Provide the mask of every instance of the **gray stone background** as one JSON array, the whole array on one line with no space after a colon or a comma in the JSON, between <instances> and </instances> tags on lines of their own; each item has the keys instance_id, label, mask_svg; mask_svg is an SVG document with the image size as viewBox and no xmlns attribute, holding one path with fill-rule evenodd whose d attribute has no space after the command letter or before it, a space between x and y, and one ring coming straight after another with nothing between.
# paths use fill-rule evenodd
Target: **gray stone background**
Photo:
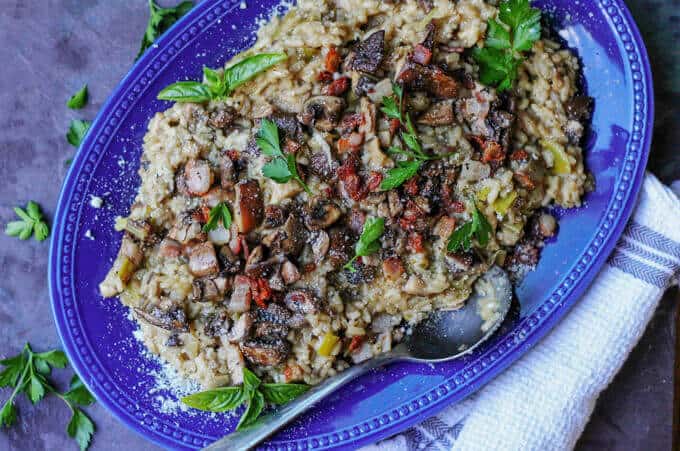
<instances>
[{"instance_id":1,"label":"gray stone background","mask_svg":"<svg viewBox=\"0 0 680 451\"><path fill-rule=\"evenodd\" d=\"M133 63L147 20L147 0L0 0L0 105L4 105L0 110L0 225L13 219L12 207L31 199L40 203L51 219L66 168L63 162L75 152L63 138L71 118L92 119L106 98ZM666 294L646 333L611 386L601 396L591 421L577 446L577 450L671 450L672 408L673 399L674 319L679 297L675 289ZM0 357L15 354L29 340L38 351L61 346L52 320L46 279L48 243L23 242L0 233ZM657 107L655 132L650 169L667 183L680 177L680 0L627 0L646 40L654 69ZM0 431L0 450L76 450L76 444L64 433L69 414L62 401L49 396L35 408L20 400L20 424ZM97 427L91 450L144 450L156 448L121 424L97 404L87 410ZM86 109L75 112L65 108L65 100L84 83L88 83L91 99ZM63 385L70 376L70 371L58 371L56 380ZM161 5L174 4L175 0L160 0ZM9 392L2 390L0 400L4 401Z\"/></svg>"}]
</instances>

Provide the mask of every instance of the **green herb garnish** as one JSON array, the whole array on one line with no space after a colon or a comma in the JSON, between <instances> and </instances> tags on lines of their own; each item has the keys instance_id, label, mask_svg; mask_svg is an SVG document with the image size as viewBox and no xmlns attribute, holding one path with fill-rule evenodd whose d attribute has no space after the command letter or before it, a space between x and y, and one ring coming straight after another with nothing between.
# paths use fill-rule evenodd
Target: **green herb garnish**
<instances>
[{"instance_id":1,"label":"green herb garnish","mask_svg":"<svg viewBox=\"0 0 680 451\"><path fill-rule=\"evenodd\" d=\"M530 50L534 42L540 38L541 28L540 20L541 16L540 10L531 7L528 0L505 0L499 6L498 21L492 18L488 22L488 29L484 48L475 48L472 55L480 67L480 79L484 84L497 86L498 91L510 89L517 77L517 70L523 59L522 53Z\"/></svg>"},{"instance_id":2,"label":"green herb garnish","mask_svg":"<svg viewBox=\"0 0 680 451\"><path fill-rule=\"evenodd\" d=\"M235 430L242 429L253 425L264 409L266 401L273 404L285 404L308 390L310 386L303 384L261 383L260 379L250 370L244 367L243 372L244 383L240 386L224 387L193 394L182 398L182 402L189 406L200 410L214 412L222 412L235 409L245 402L246 408Z\"/></svg>"},{"instance_id":3,"label":"green herb garnish","mask_svg":"<svg viewBox=\"0 0 680 451\"><path fill-rule=\"evenodd\" d=\"M13 357L0 361L5 368L0 374L0 387L10 387L14 389L0 411L0 426L8 427L16 422L17 412L14 402L17 395L23 392L33 404L37 404L46 394L51 393L63 400L71 411L72 415L67 428L68 435L76 440L81 451L87 449L94 431L94 425L89 418L79 407L91 405L95 400L77 376L73 376L70 385L70 389L64 393L58 392L48 379L52 368L64 368L69 362L62 351L56 350L40 353L33 352L29 344L26 344L21 353Z\"/></svg>"},{"instance_id":4,"label":"green herb garnish","mask_svg":"<svg viewBox=\"0 0 680 451\"><path fill-rule=\"evenodd\" d=\"M425 161L447 157L452 154L437 156L430 156L424 153L409 113L403 114L403 88L397 84L393 84L393 91L396 97L383 97L382 101L383 103L381 110L387 117L398 120L405 127L406 131L401 131L401 138L407 148L406 150L394 146L387 150L389 153L398 154L405 156L407 161L396 161L396 167L388 170L385 178L381 181L380 190L389 190L398 187L415 175Z\"/></svg>"},{"instance_id":5,"label":"green herb garnish","mask_svg":"<svg viewBox=\"0 0 680 451\"><path fill-rule=\"evenodd\" d=\"M285 183L294 178L310 196L312 194L310 190L299 175L295 158L292 154L284 154L280 147L278 128L274 122L268 119L262 119L261 126L256 139L256 142L262 153L272 158L271 160L262 167L262 174L278 183Z\"/></svg>"},{"instance_id":6,"label":"green herb garnish","mask_svg":"<svg viewBox=\"0 0 680 451\"><path fill-rule=\"evenodd\" d=\"M472 239L475 238L481 247L485 247L488 243L492 230L490 225L484 215L475 207L472 213L472 219L459 227L451 234L447 247L449 252L456 252L459 250L469 251L472 246Z\"/></svg>"},{"instance_id":7,"label":"green herb garnish","mask_svg":"<svg viewBox=\"0 0 680 451\"><path fill-rule=\"evenodd\" d=\"M193 6L193 1L184 1L180 3L175 7L166 8L160 7L152 0L149 0L150 17L140 47L140 49L135 59L139 59L148 47L180 18L188 12Z\"/></svg>"},{"instance_id":8,"label":"green herb garnish","mask_svg":"<svg viewBox=\"0 0 680 451\"><path fill-rule=\"evenodd\" d=\"M185 81L175 83L170 85L159 92L158 99L180 102L204 102L222 99L230 96L235 89L288 57L285 53L265 53L248 57L224 70L222 74L205 66L204 73L205 82Z\"/></svg>"},{"instance_id":9,"label":"green herb garnish","mask_svg":"<svg viewBox=\"0 0 680 451\"><path fill-rule=\"evenodd\" d=\"M87 84L86 84L70 98L67 103L67 107L71 109L80 109L84 107L88 99L88 91Z\"/></svg>"},{"instance_id":10,"label":"green herb garnish","mask_svg":"<svg viewBox=\"0 0 680 451\"><path fill-rule=\"evenodd\" d=\"M14 211L21 220L9 222L6 226L5 234L11 236L17 236L22 240L26 240L32 236L38 241L44 241L49 235L49 228L43 217L41 210L38 204L30 200L26 206L25 210L19 207L14 207Z\"/></svg>"},{"instance_id":11,"label":"green herb garnish","mask_svg":"<svg viewBox=\"0 0 680 451\"><path fill-rule=\"evenodd\" d=\"M78 148L86 135L92 122L85 120L72 120L70 124L69 129L66 135L67 141L74 147Z\"/></svg>"},{"instance_id":12,"label":"green herb garnish","mask_svg":"<svg viewBox=\"0 0 680 451\"><path fill-rule=\"evenodd\" d=\"M232 222L232 217L228 207L225 202L221 202L212 208L210 212L208 221L203 227L203 232L208 232L215 229L220 221L221 220L222 224L225 229L229 230Z\"/></svg>"},{"instance_id":13,"label":"green herb garnish","mask_svg":"<svg viewBox=\"0 0 680 451\"><path fill-rule=\"evenodd\" d=\"M379 239L382 235L384 231L384 218L380 217L371 217L366 219L360 236L358 241L355 245L355 256L348 262L343 267L351 272L355 272L356 270L353 265L354 261L359 257L367 256L379 251L380 247Z\"/></svg>"}]
</instances>

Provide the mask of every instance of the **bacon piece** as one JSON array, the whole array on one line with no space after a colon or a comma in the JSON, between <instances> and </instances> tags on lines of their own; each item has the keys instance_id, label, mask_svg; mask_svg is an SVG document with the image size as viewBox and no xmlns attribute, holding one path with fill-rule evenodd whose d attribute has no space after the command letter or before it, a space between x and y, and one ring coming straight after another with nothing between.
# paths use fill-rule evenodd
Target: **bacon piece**
<instances>
[{"instance_id":1,"label":"bacon piece","mask_svg":"<svg viewBox=\"0 0 680 451\"><path fill-rule=\"evenodd\" d=\"M412 56L413 61L417 63L422 65L426 65L430 64L432 57L432 51L421 44L415 46Z\"/></svg>"},{"instance_id":2,"label":"bacon piece","mask_svg":"<svg viewBox=\"0 0 680 451\"><path fill-rule=\"evenodd\" d=\"M371 171L370 175L367 182L367 187L368 191L376 191L379 187L381 183L383 178L383 174L379 172L375 171Z\"/></svg>"},{"instance_id":3,"label":"bacon piece","mask_svg":"<svg viewBox=\"0 0 680 451\"><path fill-rule=\"evenodd\" d=\"M325 70L331 73L337 72L339 67L341 63L341 57L336 48L332 46L328 50L325 60Z\"/></svg>"},{"instance_id":4,"label":"bacon piece","mask_svg":"<svg viewBox=\"0 0 680 451\"><path fill-rule=\"evenodd\" d=\"M361 346L365 338L365 336L361 335L360 336L356 336L352 337L348 346L348 350L349 352L353 352L359 349Z\"/></svg>"},{"instance_id":5,"label":"bacon piece","mask_svg":"<svg viewBox=\"0 0 680 451\"><path fill-rule=\"evenodd\" d=\"M325 83L329 83L333 81L333 76L332 72L328 71L321 71L317 76L317 80L320 82Z\"/></svg>"},{"instance_id":6,"label":"bacon piece","mask_svg":"<svg viewBox=\"0 0 680 451\"><path fill-rule=\"evenodd\" d=\"M340 96L344 94L349 88L350 84L350 77L342 77L335 80L328 85L324 87L322 91L325 95L332 96Z\"/></svg>"}]
</instances>

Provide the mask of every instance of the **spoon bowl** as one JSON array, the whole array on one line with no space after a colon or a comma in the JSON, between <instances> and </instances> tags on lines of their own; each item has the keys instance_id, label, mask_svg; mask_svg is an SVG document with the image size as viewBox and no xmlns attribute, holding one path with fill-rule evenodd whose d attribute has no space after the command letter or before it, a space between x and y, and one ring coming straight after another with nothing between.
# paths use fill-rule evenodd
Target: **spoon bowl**
<instances>
[{"instance_id":1,"label":"spoon bowl","mask_svg":"<svg viewBox=\"0 0 680 451\"><path fill-rule=\"evenodd\" d=\"M405 340L390 351L352 367L314 387L294 400L262 417L246 429L229 434L206 448L206 450L245 450L253 448L334 391L367 371L401 360L428 363L435 363L458 358L471 352L490 337L500 326L510 309L512 298L512 286L507 274L499 267L493 266L477 280L472 294L461 308L454 310L440 310L432 312L429 316L412 328Z\"/></svg>"}]
</instances>

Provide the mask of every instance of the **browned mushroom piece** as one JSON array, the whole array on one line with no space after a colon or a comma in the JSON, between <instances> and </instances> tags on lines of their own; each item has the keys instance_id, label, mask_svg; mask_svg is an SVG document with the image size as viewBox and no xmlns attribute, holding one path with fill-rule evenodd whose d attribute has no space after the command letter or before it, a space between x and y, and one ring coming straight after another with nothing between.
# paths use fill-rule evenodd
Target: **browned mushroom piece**
<instances>
[{"instance_id":1,"label":"browned mushroom piece","mask_svg":"<svg viewBox=\"0 0 680 451\"><path fill-rule=\"evenodd\" d=\"M288 138L293 141L300 143L304 140L304 135L300 124L295 114L280 111L276 111L269 116L269 119L275 123L283 136L281 138Z\"/></svg>"},{"instance_id":2,"label":"browned mushroom piece","mask_svg":"<svg viewBox=\"0 0 680 451\"><path fill-rule=\"evenodd\" d=\"M160 244L159 253L165 257L172 258L176 258L180 256L182 252L182 245L177 241L167 237L162 240Z\"/></svg>"},{"instance_id":3,"label":"browned mushroom piece","mask_svg":"<svg viewBox=\"0 0 680 451\"><path fill-rule=\"evenodd\" d=\"M321 309L321 301L308 290L299 289L289 292L284 299L284 304L292 311L296 313L306 314L313 313L318 313Z\"/></svg>"},{"instance_id":4,"label":"browned mushroom piece","mask_svg":"<svg viewBox=\"0 0 680 451\"><path fill-rule=\"evenodd\" d=\"M220 246L218 258L222 264L223 270L226 274L237 274L241 269L241 260L233 253L228 245L225 245L221 247Z\"/></svg>"},{"instance_id":5,"label":"browned mushroom piece","mask_svg":"<svg viewBox=\"0 0 680 451\"><path fill-rule=\"evenodd\" d=\"M213 244L210 242L202 242L204 243L195 244L188 247L187 250L189 261L189 270L194 276L201 277L216 273L219 271L219 265Z\"/></svg>"},{"instance_id":6,"label":"browned mushroom piece","mask_svg":"<svg viewBox=\"0 0 680 451\"><path fill-rule=\"evenodd\" d=\"M281 252L287 255L298 255L303 249L307 235L306 230L297 214L290 214L283 226L280 230L283 234L278 245L280 252Z\"/></svg>"},{"instance_id":7,"label":"browned mushroom piece","mask_svg":"<svg viewBox=\"0 0 680 451\"><path fill-rule=\"evenodd\" d=\"M328 252L330 245L330 238L327 232L320 230L315 232L311 241L311 245L312 251L314 258L315 263L318 264L322 261Z\"/></svg>"},{"instance_id":8,"label":"browned mushroom piece","mask_svg":"<svg viewBox=\"0 0 680 451\"><path fill-rule=\"evenodd\" d=\"M222 275L218 275L216 276L211 276L194 279L192 283L192 300L200 302L216 302L222 300L230 284L228 279Z\"/></svg>"},{"instance_id":9,"label":"browned mushroom piece","mask_svg":"<svg viewBox=\"0 0 680 451\"><path fill-rule=\"evenodd\" d=\"M285 208L281 206L277 205L268 205L265 210L264 225L269 228L279 227L279 226L283 225L287 217L287 213Z\"/></svg>"},{"instance_id":10,"label":"browned mushroom piece","mask_svg":"<svg viewBox=\"0 0 680 451\"><path fill-rule=\"evenodd\" d=\"M220 185L223 189L227 190L231 190L234 186L235 182L234 180L235 176L235 166L233 161L226 155L222 155L220 159L219 167L220 175Z\"/></svg>"},{"instance_id":11,"label":"browned mushroom piece","mask_svg":"<svg viewBox=\"0 0 680 451\"><path fill-rule=\"evenodd\" d=\"M179 331L184 332L188 331L188 318L182 306L172 306L167 309L163 309L157 306L155 306L147 311L136 307L133 309L139 318L152 325L170 331Z\"/></svg>"},{"instance_id":12,"label":"browned mushroom piece","mask_svg":"<svg viewBox=\"0 0 680 451\"><path fill-rule=\"evenodd\" d=\"M257 324L255 328L254 335L257 337L271 337L278 336L284 338L288 335L290 329L287 325L283 324L279 324L270 322L263 322Z\"/></svg>"},{"instance_id":13,"label":"browned mushroom piece","mask_svg":"<svg viewBox=\"0 0 680 451\"><path fill-rule=\"evenodd\" d=\"M139 266L144 256L143 251L139 244L130 234L126 232L123 237L120 249L120 253L126 257L131 261L134 266Z\"/></svg>"},{"instance_id":14,"label":"browned mushroom piece","mask_svg":"<svg viewBox=\"0 0 680 451\"><path fill-rule=\"evenodd\" d=\"M309 230L315 231L327 228L334 224L342 216L342 212L336 204L330 201L323 199L314 199L309 207L305 211L305 224Z\"/></svg>"},{"instance_id":15,"label":"browned mushroom piece","mask_svg":"<svg viewBox=\"0 0 680 451\"><path fill-rule=\"evenodd\" d=\"M380 30L371 34L365 39L357 44L347 59L347 69L357 71L373 74L379 69L385 57L385 30Z\"/></svg>"},{"instance_id":16,"label":"browned mushroom piece","mask_svg":"<svg viewBox=\"0 0 680 451\"><path fill-rule=\"evenodd\" d=\"M187 191L194 196L201 196L209 191L214 179L213 173L208 162L204 160L196 159L192 159L187 162L184 169L184 175Z\"/></svg>"},{"instance_id":17,"label":"browned mushroom piece","mask_svg":"<svg viewBox=\"0 0 680 451\"><path fill-rule=\"evenodd\" d=\"M331 131L338 123L345 108L346 104L343 98L332 96L324 96L311 96L303 105L302 110L298 116L299 121L304 124L313 126L318 129L324 131Z\"/></svg>"},{"instance_id":18,"label":"browned mushroom piece","mask_svg":"<svg viewBox=\"0 0 680 451\"><path fill-rule=\"evenodd\" d=\"M195 219L192 211L188 211L180 214L175 223L168 233L165 239L171 239L183 244L195 239L201 240L203 234L201 223Z\"/></svg>"},{"instance_id":19,"label":"browned mushroom piece","mask_svg":"<svg viewBox=\"0 0 680 451\"><path fill-rule=\"evenodd\" d=\"M451 125L454 121L454 112L452 103L448 100L443 102L438 102L434 104L416 120L420 124L431 126Z\"/></svg>"},{"instance_id":20,"label":"browned mushroom piece","mask_svg":"<svg viewBox=\"0 0 680 451\"><path fill-rule=\"evenodd\" d=\"M233 289L227 309L231 312L238 312L242 313L250 310L251 301L252 297L250 280L247 276L238 275L234 278Z\"/></svg>"},{"instance_id":21,"label":"browned mushroom piece","mask_svg":"<svg viewBox=\"0 0 680 451\"><path fill-rule=\"evenodd\" d=\"M240 233L247 233L258 227L262 221L264 216L264 205L259 183L255 180L240 181L236 186L236 196L234 210L234 221L237 226Z\"/></svg>"},{"instance_id":22,"label":"browned mushroom piece","mask_svg":"<svg viewBox=\"0 0 680 451\"><path fill-rule=\"evenodd\" d=\"M236 320L233 326L226 337L229 342L234 343L242 342L250 333L253 323L253 315L249 312L245 312Z\"/></svg>"},{"instance_id":23,"label":"browned mushroom piece","mask_svg":"<svg viewBox=\"0 0 680 451\"><path fill-rule=\"evenodd\" d=\"M286 339L278 338L264 338L250 339L240 344L241 351L247 360L252 364L264 366L274 366L284 362L290 353L291 347L290 343Z\"/></svg>"},{"instance_id":24,"label":"browned mushroom piece","mask_svg":"<svg viewBox=\"0 0 680 451\"><path fill-rule=\"evenodd\" d=\"M335 170L337 169L337 164L329 159L325 152L316 152L310 156L310 163L308 167L311 173L325 181L330 181L336 178Z\"/></svg>"},{"instance_id":25,"label":"browned mushroom piece","mask_svg":"<svg viewBox=\"0 0 680 451\"><path fill-rule=\"evenodd\" d=\"M208 124L216 128L224 128L232 125L238 116L237 111L233 108L222 104L219 108L209 113Z\"/></svg>"},{"instance_id":26,"label":"browned mushroom piece","mask_svg":"<svg viewBox=\"0 0 680 451\"><path fill-rule=\"evenodd\" d=\"M421 65L409 59L404 62L396 77L396 82L401 83L408 89L413 91L424 90L437 97L444 98L454 98L458 95L459 83L452 77L444 72L444 70L436 66L430 65L427 66Z\"/></svg>"},{"instance_id":27,"label":"browned mushroom piece","mask_svg":"<svg viewBox=\"0 0 680 451\"><path fill-rule=\"evenodd\" d=\"M202 317L204 325L203 331L206 336L210 337L225 336L230 330L230 320L227 310L221 309L210 313Z\"/></svg>"},{"instance_id":28,"label":"browned mushroom piece","mask_svg":"<svg viewBox=\"0 0 680 451\"><path fill-rule=\"evenodd\" d=\"M335 228L330 230L329 234L330 240L330 247L328 252L328 256L332 265L336 268L345 264L354 256L354 245L356 240L349 230L341 228Z\"/></svg>"},{"instance_id":29,"label":"browned mushroom piece","mask_svg":"<svg viewBox=\"0 0 680 451\"><path fill-rule=\"evenodd\" d=\"M469 252L465 253L447 253L445 260L447 268L451 274L458 275L465 273L471 269L474 262L474 257L472 253Z\"/></svg>"}]
</instances>

